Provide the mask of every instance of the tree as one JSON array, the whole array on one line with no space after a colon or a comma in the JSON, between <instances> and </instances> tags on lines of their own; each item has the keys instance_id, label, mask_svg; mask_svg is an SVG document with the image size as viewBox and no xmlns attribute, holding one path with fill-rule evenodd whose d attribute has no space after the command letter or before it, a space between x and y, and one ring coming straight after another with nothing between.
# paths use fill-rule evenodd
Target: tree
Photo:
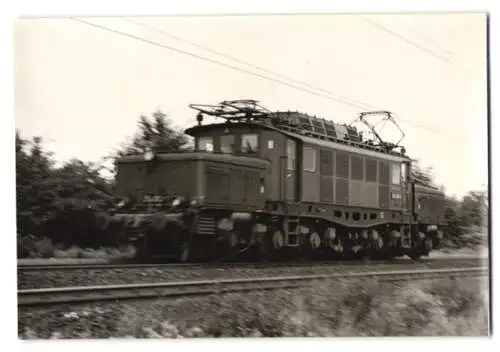
<instances>
[{"instance_id":1,"label":"tree","mask_svg":"<svg viewBox=\"0 0 500 352\"><path fill-rule=\"evenodd\" d=\"M86 163L76 159L68 161L62 167L56 167L52 155L44 149L42 139L38 137L28 140L22 138L16 130L16 169L17 221L18 237L19 243L26 242L27 237L36 238L47 237L57 242L64 242L68 244L91 244L97 246L100 240L92 236L97 233L92 227L96 212L107 207L113 201L113 196L109 182L99 175L100 167L92 163Z\"/></svg>"},{"instance_id":2,"label":"tree","mask_svg":"<svg viewBox=\"0 0 500 352\"><path fill-rule=\"evenodd\" d=\"M171 122L164 113L158 110L152 114L152 121L142 114L140 117L138 123L138 130L130 143L126 144L117 154L117 156L132 155L137 155L144 154L147 150L152 150L164 152L173 152L182 151L186 149L188 142L188 137L181 132L176 130L171 126Z\"/></svg>"},{"instance_id":3,"label":"tree","mask_svg":"<svg viewBox=\"0 0 500 352\"><path fill-rule=\"evenodd\" d=\"M51 200L50 194L51 190L46 188L44 184L50 176L53 163L51 154L44 150L42 144L42 139L39 137L35 137L30 141L22 138L17 130L16 133L16 177L17 219L18 231L32 233L40 223L49 216L46 206Z\"/></svg>"},{"instance_id":4,"label":"tree","mask_svg":"<svg viewBox=\"0 0 500 352\"><path fill-rule=\"evenodd\" d=\"M421 164L419 160L412 162L412 168L411 172L412 178L426 185L433 186L435 186L433 171L432 167L426 167L424 168Z\"/></svg>"},{"instance_id":5,"label":"tree","mask_svg":"<svg viewBox=\"0 0 500 352\"><path fill-rule=\"evenodd\" d=\"M488 211L487 196L485 192L479 191L471 191L464 196L460 205L460 219L461 223L465 226L474 226L478 228L485 226Z\"/></svg>"}]
</instances>

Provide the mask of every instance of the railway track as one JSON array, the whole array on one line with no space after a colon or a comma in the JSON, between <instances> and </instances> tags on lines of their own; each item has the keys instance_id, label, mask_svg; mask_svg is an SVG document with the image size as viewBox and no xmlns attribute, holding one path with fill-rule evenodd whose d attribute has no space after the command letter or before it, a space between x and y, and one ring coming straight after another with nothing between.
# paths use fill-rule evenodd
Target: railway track
<instances>
[{"instance_id":1,"label":"railway track","mask_svg":"<svg viewBox=\"0 0 500 352\"><path fill-rule=\"evenodd\" d=\"M418 280L440 279L445 277L488 276L488 269L485 265L477 267L417 270L402 270L336 273L327 275L283 276L210 280L140 284L52 288L18 290L18 307L84 303L105 301L130 300L160 298L170 298L190 296L196 296L262 290L290 289L304 287L320 281L350 279L375 279L386 282L391 281Z\"/></svg>"},{"instance_id":2,"label":"railway track","mask_svg":"<svg viewBox=\"0 0 500 352\"><path fill-rule=\"evenodd\" d=\"M382 261L374 262L349 262L257 263L228 263L196 265L155 264L141 265L112 265L58 266L44 267L41 271L36 268L24 268L18 271L18 289L27 289L57 287L80 286L114 285L136 283L165 282L254 277L293 275L297 276L312 275L324 275L349 272L360 272L406 270L415 270L476 267L487 263L479 260L433 260L421 261L401 260L386 262Z\"/></svg>"},{"instance_id":3,"label":"railway track","mask_svg":"<svg viewBox=\"0 0 500 352\"><path fill-rule=\"evenodd\" d=\"M464 265L460 263L471 263L486 262L487 258L477 257L468 257L466 258L429 258L416 261L408 259L400 259L384 261L371 261L367 262L351 261L328 261L306 262L224 262L215 263L213 262L207 263L151 263L145 264L123 263L92 263L84 264L80 263L74 264L63 264L59 263L53 264L49 263L43 264L18 264L17 268L19 272L35 271L59 271L82 270L134 269L149 268L193 269L202 268L230 268L239 267L256 268L279 267L320 266L348 266L371 265L413 265L417 264L428 265L437 265L434 263L454 263L458 265Z\"/></svg>"}]
</instances>

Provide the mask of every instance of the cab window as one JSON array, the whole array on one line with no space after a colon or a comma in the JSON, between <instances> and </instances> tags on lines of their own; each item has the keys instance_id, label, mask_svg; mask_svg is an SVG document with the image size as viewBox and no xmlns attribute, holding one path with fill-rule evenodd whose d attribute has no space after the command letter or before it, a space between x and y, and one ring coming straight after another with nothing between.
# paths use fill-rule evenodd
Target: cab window
<instances>
[{"instance_id":1,"label":"cab window","mask_svg":"<svg viewBox=\"0 0 500 352\"><path fill-rule=\"evenodd\" d=\"M392 184L395 185L400 185L401 183L401 165L399 164L392 164Z\"/></svg>"},{"instance_id":2,"label":"cab window","mask_svg":"<svg viewBox=\"0 0 500 352\"><path fill-rule=\"evenodd\" d=\"M256 153L258 150L258 135L256 134L243 134L241 137L241 152L244 153Z\"/></svg>"},{"instance_id":3,"label":"cab window","mask_svg":"<svg viewBox=\"0 0 500 352\"><path fill-rule=\"evenodd\" d=\"M220 152L223 153L233 153L234 151L234 135L222 135L224 136L220 136Z\"/></svg>"},{"instance_id":4,"label":"cab window","mask_svg":"<svg viewBox=\"0 0 500 352\"><path fill-rule=\"evenodd\" d=\"M200 137L198 140L198 150L200 151L204 151L213 152L213 146L214 146L212 137Z\"/></svg>"},{"instance_id":5,"label":"cab window","mask_svg":"<svg viewBox=\"0 0 500 352\"><path fill-rule=\"evenodd\" d=\"M303 169L306 171L315 172L316 170L316 150L312 148L308 147L304 147L303 150Z\"/></svg>"},{"instance_id":6,"label":"cab window","mask_svg":"<svg viewBox=\"0 0 500 352\"><path fill-rule=\"evenodd\" d=\"M290 139L287 139L287 170L291 170L293 171L295 170L296 160L296 142Z\"/></svg>"}]
</instances>

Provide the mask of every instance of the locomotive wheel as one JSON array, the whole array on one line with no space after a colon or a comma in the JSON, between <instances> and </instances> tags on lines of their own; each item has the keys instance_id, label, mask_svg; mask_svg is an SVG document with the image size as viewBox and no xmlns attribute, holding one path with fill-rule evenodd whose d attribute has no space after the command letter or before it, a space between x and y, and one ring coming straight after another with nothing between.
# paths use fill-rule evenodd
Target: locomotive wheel
<instances>
[{"instance_id":1,"label":"locomotive wheel","mask_svg":"<svg viewBox=\"0 0 500 352\"><path fill-rule=\"evenodd\" d=\"M302 249L303 253L307 259L316 259L319 255L320 251L322 247L322 242L321 237L318 233L314 231L310 231L308 234L304 235L302 245Z\"/></svg>"},{"instance_id":2,"label":"locomotive wheel","mask_svg":"<svg viewBox=\"0 0 500 352\"><path fill-rule=\"evenodd\" d=\"M409 255L411 259L415 260L419 260L424 255L428 255L432 249L432 240L431 238L427 238L419 244L420 245L411 251L413 252Z\"/></svg>"},{"instance_id":3,"label":"locomotive wheel","mask_svg":"<svg viewBox=\"0 0 500 352\"><path fill-rule=\"evenodd\" d=\"M102 212L95 214L95 224L98 229L102 231L107 230L111 224L112 220L110 216L106 213Z\"/></svg>"},{"instance_id":4,"label":"locomotive wheel","mask_svg":"<svg viewBox=\"0 0 500 352\"><path fill-rule=\"evenodd\" d=\"M433 247L433 242L432 238L427 237L425 240L425 250L426 254L428 254L432 251Z\"/></svg>"},{"instance_id":5,"label":"locomotive wheel","mask_svg":"<svg viewBox=\"0 0 500 352\"><path fill-rule=\"evenodd\" d=\"M177 231L175 245L176 249L175 256L177 260L183 263L187 262L193 259L193 242L191 237L187 230L179 229L175 230Z\"/></svg>"},{"instance_id":6,"label":"locomotive wheel","mask_svg":"<svg viewBox=\"0 0 500 352\"><path fill-rule=\"evenodd\" d=\"M422 256L423 255L427 254L432 248L432 240L429 238L425 238L425 234L421 232L418 233L417 242L417 246L413 247L409 256L410 258L414 260L419 260Z\"/></svg>"},{"instance_id":7,"label":"locomotive wheel","mask_svg":"<svg viewBox=\"0 0 500 352\"><path fill-rule=\"evenodd\" d=\"M344 251L344 244L341 238L337 232L335 228L331 227L325 230L325 237L324 244L327 250L326 253L328 258L333 258L337 259L341 257Z\"/></svg>"},{"instance_id":8,"label":"locomotive wheel","mask_svg":"<svg viewBox=\"0 0 500 352\"><path fill-rule=\"evenodd\" d=\"M223 257L222 259L226 261L231 261L235 260L237 252L239 241L239 237L237 232L233 229L234 230L229 230L224 232L222 236L222 241L223 241L222 245L223 249Z\"/></svg>"},{"instance_id":9,"label":"locomotive wheel","mask_svg":"<svg viewBox=\"0 0 500 352\"><path fill-rule=\"evenodd\" d=\"M371 251L371 258L374 259L383 259L384 255L384 252L387 252L388 248L386 246L383 236L380 235L377 230L373 229L372 229L370 234L371 248L370 253Z\"/></svg>"},{"instance_id":10,"label":"locomotive wheel","mask_svg":"<svg viewBox=\"0 0 500 352\"><path fill-rule=\"evenodd\" d=\"M284 235L281 230L277 230L270 235L264 235L261 240L259 246L259 257L266 261L269 260L277 259L279 255L280 250L283 248L285 239L284 240Z\"/></svg>"},{"instance_id":11,"label":"locomotive wheel","mask_svg":"<svg viewBox=\"0 0 500 352\"><path fill-rule=\"evenodd\" d=\"M272 248L274 252L277 252L283 248L284 244L285 241L283 232L279 230L277 231L275 231L272 236Z\"/></svg>"},{"instance_id":12,"label":"locomotive wheel","mask_svg":"<svg viewBox=\"0 0 500 352\"><path fill-rule=\"evenodd\" d=\"M239 243L239 237L237 233L233 230L234 231L230 231L227 236L228 236L227 241L229 248L232 248L230 249L235 250L237 247Z\"/></svg>"},{"instance_id":13,"label":"locomotive wheel","mask_svg":"<svg viewBox=\"0 0 500 352\"><path fill-rule=\"evenodd\" d=\"M179 261L185 263L183 262L188 262L191 258L191 249L189 243L190 242L185 242L180 245L178 253Z\"/></svg>"},{"instance_id":14,"label":"locomotive wheel","mask_svg":"<svg viewBox=\"0 0 500 352\"><path fill-rule=\"evenodd\" d=\"M135 249L136 250L135 259L140 262L144 262L150 259L151 255L149 249L149 245L148 240L146 236L144 236L141 238L136 242Z\"/></svg>"},{"instance_id":15,"label":"locomotive wheel","mask_svg":"<svg viewBox=\"0 0 500 352\"><path fill-rule=\"evenodd\" d=\"M421 259L421 253L415 252L410 254L409 253L409 257L413 260L417 261Z\"/></svg>"}]
</instances>

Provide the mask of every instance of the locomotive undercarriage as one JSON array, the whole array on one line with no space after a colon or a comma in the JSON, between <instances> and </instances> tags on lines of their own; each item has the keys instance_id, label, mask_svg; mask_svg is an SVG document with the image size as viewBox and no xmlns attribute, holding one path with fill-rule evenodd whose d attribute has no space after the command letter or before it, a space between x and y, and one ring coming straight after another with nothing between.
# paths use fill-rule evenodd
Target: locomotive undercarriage
<instances>
[{"instance_id":1,"label":"locomotive undercarriage","mask_svg":"<svg viewBox=\"0 0 500 352\"><path fill-rule=\"evenodd\" d=\"M300 217L264 212L233 212L226 209L216 209L202 210L198 209L186 212L142 214L117 214L110 218L107 230L121 228L120 238L135 245L137 259L146 260L155 255L162 255L181 262L198 261L274 260L343 260L347 259L364 260L387 260L406 255L414 259L428 255L431 250L439 245L440 233L437 228L420 226L404 226L392 223L379 224L375 226L358 228L339 224L332 221L304 216Z\"/></svg>"}]
</instances>

